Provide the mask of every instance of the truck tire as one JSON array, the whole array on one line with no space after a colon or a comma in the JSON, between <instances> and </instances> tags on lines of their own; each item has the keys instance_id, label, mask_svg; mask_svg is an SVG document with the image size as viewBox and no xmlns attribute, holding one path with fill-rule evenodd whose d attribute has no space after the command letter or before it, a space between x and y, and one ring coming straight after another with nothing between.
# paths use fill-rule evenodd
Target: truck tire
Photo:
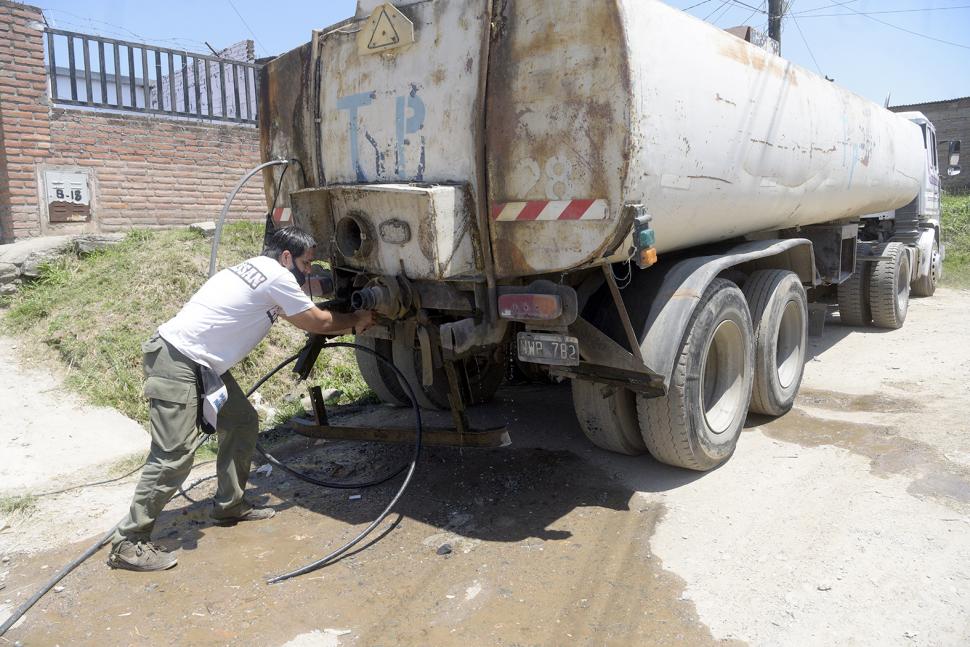
<instances>
[{"instance_id":1,"label":"truck tire","mask_svg":"<svg viewBox=\"0 0 970 647\"><path fill-rule=\"evenodd\" d=\"M751 319L743 293L734 283L717 277L705 290L685 330L667 394L656 399L637 395L637 408L642 436L649 451L657 460L671 465L702 471L711 469L727 460L735 449L751 399L754 370L754 343Z\"/></svg>"},{"instance_id":2,"label":"truck tire","mask_svg":"<svg viewBox=\"0 0 970 647\"><path fill-rule=\"evenodd\" d=\"M771 416L781 416L790 410L798 392L804 369L806 349L808 314L806 293L797 275L787 270L763 270L752 273L742 288L751 314L755 343L755 372L750 411Z\"/></svg>"},{"instance_id":3,"label":"truck tire","mask_svg":"<svg viewBox=\"0 0 970 647\"><path fill-rule=\"evenodd\" d=\"M863 327L871 324L872 320L869 295L869 284L871 264L861 261L857 261L853 274L845 281L838 286L837 293L840 321L841 325Z\"/></svg>"},{"instance_id":4,"label":"truck tire","mask_svg":"<svg viewBox=\"0 0 970 647\"><path fill-rule=\"evenodd\" d=\"M942 276L942 266L940 250L938 241L934 240L932 248L930 265L928 274L920 277L911 284L911 294L920 297L928 297L933 296L938 283Z\"/></svg>"},{"instance_id":5,"label":"truck tire","mask_svg":"<svg viewBox=\"0 0 970 647\"><path fill-rule=\"evenodd\" d=\"M423 386L421 352L415 340L408 340L398 335L392 341L393 364L405 375L420 407L433 410L440 409L445 409L449 408L447 378L443 369L439 368L434 370L432 386ZM405 387L399 385L403 392Z\"/></svg>"},{"instance_id":6,"label":"truck tire","mask_svg":"<svg viewBox=\"0 0 970 647\"><path fill-rule=\"evenodd\" d=\"M507 346L503 344L499 344L485 351L462 360L458 365L459 381L463 383L469 398L468 405L482 404L491 401L499 388L505 380L507 372L506 350ZM447 387L444 394L447 401Z\"/></svg>"},{"instance_id":7,"label":"truck tire","mask_svg":"<svg viewBox=\"0 0 970 647\"><path fill-rule=\"evenodd\" d=\"M881 255L888 258L876 262L872 270L869 285L869 293L873 324L879 328L897 329L903 326L908 309L910 286L910 262L906 246L902 243L894 242L887 244Z\"/></svg>"},{"instance_id":8,"label":"truck tire","mask_svg":"<svg viewBox=\"0 0 970 647\"><path fill-rule=\"evenodd\" d=\"M365 382L382 402L396 406L407 406L411 402L401 386L397 377L385 364L369 353L357 350L355 354L358 366ZM392 359L392 348L391 341L368 336L357 335L355 339L355 343L375 351L388 359Z\"/></svg>"},{"instance_id":9,"label":"truck tire","mask_svg":"<svg viewBox=\"0 0 970 647\"><path fill-rule=\"evenodd\" d=\"M646 453L647 449L641 434L637 418L636 402L634 394L626 389L579 379L571 379L573 406L582 431L593 444L605 450L628 455L636 455Z\"/></svg>"},{"instance_id":10,"label":"truck tire","mask_svg":"<svg viewBox=\"0 0 970 647\"><path fill-rule=\"evenodd\" d=\"M421 354L419 346L396 337L392 344L394 363L408 379L420 406L429 409L451 409L448 397L450 390L446 372L443 367L436 367L433 371L432 385L423 385ZM458 363L457 369L459 383L468 397L465 405L481 404L492 399L505 378L504 348L499 345L486 351L464 359Z\"/></svg>"}]
</instances>

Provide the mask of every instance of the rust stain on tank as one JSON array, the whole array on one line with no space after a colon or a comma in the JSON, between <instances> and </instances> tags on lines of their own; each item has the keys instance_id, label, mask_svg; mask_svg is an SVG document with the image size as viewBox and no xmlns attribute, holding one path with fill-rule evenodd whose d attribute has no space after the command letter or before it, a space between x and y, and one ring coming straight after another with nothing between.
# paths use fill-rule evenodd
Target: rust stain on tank
<instances>
[{"instance_id":1,"label":"rust stain on tank","mask_svg":"<svg viewBox=\"0 0 970 647\"><path fill-rule=\"evenodd\" d=\"M422 218L419 225L417 238L420 250L426 259L433 261L436 256L435 250L436 248L436 221L431 219Z\"/></svg>"},{"instance_id":2,"label":"rust stain on tank","mask_svg":"<svg viewBox=\"0 0 970 647\"><path fill-rule=\"evenodd\" d=\"M434 85L441 85L446 79L446 72L444 67L439 67L434 70L430 76L431 83Z\"/></svg>"},{"instance_id":3,"label":"rust stain on tank","mask_svg":"<svg viewBox=\"0 0 970 647\"><path fill-rule=\"evenodd\" d=\"M257 86L259 94L258 109L260 152L263 161L279 157L300 159L310 175L311 157L307 151L306 91L309 87L311 58L311 44L307 43L278 57L262 68ZM275 184L281 170L271 168L263 171L264 193L269 204L275 191ZM283 205L288 204L288 195L290 191L302 188L302 173L288 173L284 185Z\"/></svg>"},{"instance_id":4,"label":"rust stain on tank","mask_svg":"<svg viewBox=\"0 0 970 647\"><path fill-rule=\"evenodd\" d=\"M516 243L510 237L496 235L493 241L493 252L497 261L502 265L502 275L514 275L523 276L534 274L535 270L529 263ZM493 223L493 234L508 234L510 230L514 231L513 227L517 223Z\"/></svg>"},{"instance_id":5,"label":"rust stain on tank","mask_svg":"<svg viewBox=\"0 0 970 647\"><path fill-rule=\"evenodd\" d=\"M490 51L486 141L489 203L523 200L612 199L621 189L629 164L627 129L616 127L629 121L614 93L628 91L630 84L625 58L621 18L612 3L591 3L583 6L582 20L556 21L561 12L516 3L499 29L494 32ZM616 220L583 223L550 231L557 223L532 223L525 227L491 223L497 270L500 276L519 276L535 271L538 239L555 235L558 249L591 256L617 243ZM538 168L538 176L530 187L517 173L523 162ZM583 45L591 42L590 33L616 46L584 50ZM566 161L571 173L567 182L557 181L558 159ZM565 52L577 52L570 66L561 64ZM610 93L594 87L612 79ZM597 70L591 89L589 75L577 70ZM541 268L556 265L547 254ZM547 164L553 164L551 177Z\"/></svg>"},{"instance_id":6,"label":"rust stain on tank","mask_svg":"<svg viewBox=\"0 0 970 647\"><path fill-rule=\"evenodd\" d=\"M782 79L796 87L799 83L794 69L791 63L741 39L725 34L726 38L721 39L719 50L722 55L760 72L767 72Z\"/></svg>"}]
</instances>

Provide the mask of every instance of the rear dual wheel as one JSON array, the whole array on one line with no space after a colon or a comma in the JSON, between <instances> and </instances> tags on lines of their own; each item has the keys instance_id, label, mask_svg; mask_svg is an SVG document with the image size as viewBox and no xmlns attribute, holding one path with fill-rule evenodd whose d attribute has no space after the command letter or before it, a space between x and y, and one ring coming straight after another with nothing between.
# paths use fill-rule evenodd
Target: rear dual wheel
<instances>
[{"instance_id":1,"label":"rear dual wheel","mask_svg":"<svg viewBox=\"0 0 970 647\"><path fill-rule=\"evenodd\" d=\"M854 326L858 327L867 326L872 322L872 315L870 304L869 289L871 264L859 260L856 264L853 274L845 281L838 286L837 293L840 323L847 326Z\"/></svg>"},{"instance_id":2,"label":"rear dual wheel","mask_svg":"<svg viewBox=\"0 0 970 647\"><path fill-rule=\"evenodd\" d=\"M908 310L911 271L909 254L904 243L893 242L886 245L881 254L882 259L874 262L858 261L854 273L850 278L838 286L838 300L841 323L851 326L867 326L871 324L877 327L895 329L902 327ZM939 276L938 271L935 278L923 278L913 284L919 286L917 294L932 294ZM938 264L939 248L934 244L934 262Z\"/></svg>"},{"instance_id":3,"label":"rear dual wheel","mask_svg":"<svg viewBox=\"0 0 970 647\"><path fill-rule=\"evenodd\" d=\"M372 348L390 360L406 376L420 407L430 409L447 409L451 406L448 399L449 387L446 373L442 367L433 368L431 385L424 385L420 347L412 340L405 340L399 337L392 341L366 336L356 336L356 343ZM505 369L503 346L497 346L457 362L458 381L466 396L466 406L490 401L504 379ZM410 401L397 376L369 353L357 352L357 361L363 378L381 401L394 406L410 406Z\"/></svg>"},{"instance_id":4,"label":"rear dual wheel","mask_svg":"<svg viewBox=\"0 0 970 647\"><path fill-rule=\"evenodd\" d=\"M602 384L577 378L571 381L573 407L582 431L593 444L603 449L626 455L638 455L647 451L637 418L636 397L631 391L621 387Z\"/></svg>"},{"instance_id":5,"label":"rear dual wheel","mask_svg":"<svg viewBox=\"0 0 970 647\"><path fill-rule=\"evenodd\" d=\"M755 370L750 411L779 417L790 410L798 393L804 369L807 335L808 311L806 293L797 274L784 270L764 270L753 272L744 284L743 292L749 306L754 331L755 349Z\"/></svg>"},{"instance_id":6,"label":"rear dual wheel","mask_svg":"<svg viewBox=\"0 0 970 647\"><path fill-rule=\"evenodd\" d=\"M751 317L744 295L735 283L717 277L708 287L696 307L685 332L667 394L656 399L637 395L637 408L642 437L650 453L660 462L695 470L709 470L726 461L734 451L748 411L754 377L755 350Z\"/></svg>"},{"instance_id":7,"label":"rear dual wheel","mask_svg":"<svg viewBox=\"0 0 970 647\"><path fill-rule=\"evenodd\" d=\"M894 242L887 244L881 255L884 259L874 262L869 282L869 296L873 325L883 328L896 329L902 327L908 311L910 291L910 262L907 247L903 243Z\"/></svg>"},{"instance_id":8,"label":"rear dual wheel","mask_svg":"<svg viewBox=\"0 0 970 647\"><path fill-rule=\"evenodd\" d=\"M630 455L639 454L647 450L660 462L695 470L709 470L727 460L734 451L748 410L754 376L754 345L751 319L744 295L734 283L718 277L705 291L686 328L667 394L661 397L649 398L621 388L607 386L577 379L572 382L574 408L583 431L590 441L604 449Z\"/></svg>"}]
</instances>

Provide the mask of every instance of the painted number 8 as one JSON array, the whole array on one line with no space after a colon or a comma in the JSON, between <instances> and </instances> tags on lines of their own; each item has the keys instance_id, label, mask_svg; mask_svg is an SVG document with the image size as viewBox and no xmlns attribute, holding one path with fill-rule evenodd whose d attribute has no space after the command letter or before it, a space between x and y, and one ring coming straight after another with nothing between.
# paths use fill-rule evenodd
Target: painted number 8
<instances>
[{"instance_id":1,"label":"painted number 8","mask_svg":"<svg viewBox=\"0 0 970 647\"><path fill-rule=\"evenodd\" d=\"M545 174L547 178L546 188L546 197L553 200L560 200L569 190L569 181L571 174L571 166L566 158L558 155L549 159L545 166ZM557 189L561 186L561 191Z\"/></svg>"}]
</instances>

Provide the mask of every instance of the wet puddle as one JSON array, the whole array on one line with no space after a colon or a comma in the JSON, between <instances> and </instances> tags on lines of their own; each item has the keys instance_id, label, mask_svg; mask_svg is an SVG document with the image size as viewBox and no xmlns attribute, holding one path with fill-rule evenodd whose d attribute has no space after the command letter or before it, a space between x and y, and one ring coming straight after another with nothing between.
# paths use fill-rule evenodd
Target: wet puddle
<instances>
[{"instance_id":1,"label":"wet puddle","mask_svg":"<svg viewBox=\"0 0 970 647\"><path fill-rule=\"evenodd\" d=\"M322 491L273 473L253 480L257 493L278 505L280 512L272 521L221 528L209 525L203 506L174 501L159 523L166 544L179 548L180 565L168 572L148 574L109 571L103 550L64 581L65 591L49 594L7 638L29 644L280 645L300 635L328 630L329 645L702 645L715 643L690 601L681 599L685 582L663 569L649 548L649 539L664 511L661 505L641 502L630 490L570 452L507 448L502 450L428 449L413 484L379 540L329 568L277 585L268 586L263 578L307 563L345 542L380 512L398 483L359 492ZM373 446L345 444L344 452L317 449L303 457L302 465L351 478L364 478L404 456ZM13 560L4 594L15 603L54 569L83 549L83 544L49 554ZM211 481L192 491L198 498L212 491ZM353 465L368 465L355 475Z\"/></svg>"},{"instance_id":2,"label":"wet puddle","mask_svg":"<svg viewBox=\"0 0 970 647\"><path fill-rule=\"evenodd\" d=\"M769 437L809 447L832 445L869 458L872 472L878 476L905 475L914 478L908 490L911 494L929 496L943 500L970 504L970 468L949 460L937 449L925 443L902 436L896 427L881 424L857 422L816 416L798 407L802 406L831 411L837 414L854 413L911 413L920 411L921 406L916 400L885 394L853 395L817 390L803 389L793 410L779 418L750 415L747 424L748 428L756 426Z\"/></svg>"}]
</instances>

